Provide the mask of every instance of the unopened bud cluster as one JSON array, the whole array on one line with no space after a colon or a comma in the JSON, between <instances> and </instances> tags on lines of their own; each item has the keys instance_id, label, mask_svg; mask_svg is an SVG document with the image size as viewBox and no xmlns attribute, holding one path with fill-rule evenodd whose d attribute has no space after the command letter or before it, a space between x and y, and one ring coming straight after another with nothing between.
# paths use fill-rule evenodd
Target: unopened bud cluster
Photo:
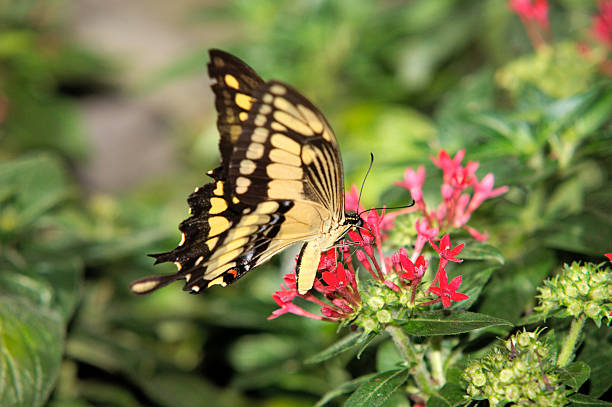
<instances>
[{"instance_id":1,"label":"unopened bud cluster","mask_svg":"<svg viewBox=\"0 0 612 407\"><path fill-rule=\"evenodd\" d=\"M539 305L534 309L547 315L558 310L562 311L565 316L577 317L583 314L594 321L599 328L602 318L606 317L610 323L609 313L612 308L610 301L612 293L612 272L609 268L588 263L584 264L574 262L570 265L565 264L562 272L550 279L544 281L544 286L539 288Z\"/></svg>"},{"instance_id":2,"label":"unopened bud cluster","mask_svg":"<svg viewBox=\"0 0 612 407\"><path fill-rule=\"evenodd\" d=\"M508 403L519 406L564 406L567 402L567 392L554 371L554 356L548 346L538 340L538 333L522 331L512 336L502 345L498 345L482 358L469 364L463 374L463 378L468 382L467 393L471 398L476 400L487 399L491 406L502 406Z\"/></svg>"},{"instance_id":3,"label":"unopened bud cluster","mask_svg":"<svg viewBox=\"0 0 612 407\"><path fill-rule=\"evenodd\" d=\"M356 324L363 327L365 331L374 331L379 332L388 324L399 318L403 318L405 313L410 309L410 288L402 288L396 291L380 282L376 281L361 293L363 301ZM399 278L390 273L387 281L391 281L399 287Z\"/></svg>"}]
</instances>

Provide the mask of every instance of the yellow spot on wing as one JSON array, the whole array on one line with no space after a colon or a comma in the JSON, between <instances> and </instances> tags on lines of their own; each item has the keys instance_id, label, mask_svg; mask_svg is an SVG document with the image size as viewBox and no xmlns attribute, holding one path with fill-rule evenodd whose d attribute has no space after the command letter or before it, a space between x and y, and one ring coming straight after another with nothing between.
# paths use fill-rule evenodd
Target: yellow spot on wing
<instances>
[{"instance_id":1,"label":"yellow spot on wing","mask_svg":"<svg viewBox=\"0 0 612 407\"><path fill-rule=\"evenodd\" d=\"M137 282L133 283L130 287L131 291L138 294L139 293L143 293L152 290L159 285L159 281L153 280L145 280L147 281Z\"/></svg>"},{"instance_id":2,"label":"yellow spot on wing","mask_svg":"<svg viewBox=\"0 0 612 407\"><path fill-rule=\"evenodd\" d=\"M302 197L303 193L303 184L301 181L283 180L273 180L268 183L268 197L272 199L298 199Z\"/></svg>"},{"instance_id":3,"label":"yellow spot on wing","mask_svg":"<svg viewBox=\"0 0 612 407\"><path fill-rule=\"evenodd\" d=\"M237 105L241 108L245 110L250 110L252 106L252 102L253 98L245 94L239 93L238 92L235 96L235 101Z\"/></svg>"},{"instance_id":4,"label":"yellow spot on wing","mask_svg":"<svg viewBox=\"0 0 612 407\"><path fill-rule=\"evenodd\" d=\"M264 152L264 148L263 144L253 142L249 144L249 145L246 152L246 157L253 160L258 159L262 157Z\"/></svg>"},{"instance_id":5,"label":"yellow spot on wing","mask_svg":"<svg viewBox=\"0 0 612 407\"><path fill-rule=\"evenodd\" d=\"M237 239L230 242L226 244L225 243L223 249L230 251L244 246L249 240L250 239L246 237L242 237L244 238Z\"/></svg>"},{"instance_id":6,"label":"yellow spot on wing","mask_svg":"<svg viewBox=\"0 0 612 407\"><path fill-rule=\"evenodd\" d=\"M205 257L201 256L196 260L195 265L196 266L197 266L205 259L203 258Z\"/></svg>"},{"instance_id":7,"label":"yellow spot on wing","mask_svg":"<svg viewBox=\"0 0 612 407\"><path fill-rule=\"evenodd\" d=\"M276 84L272 86L271 85L270 91L275 94L280 95L282 95L286 93L286 89L285 87L281 85Z\"/></svg>"},{"instance_id":8,"label":"yellow spot on wing","mask_svg":"<svg viewBox=\"0 0 612 407\"><path fill-rule=\"evenodd\" d=\"M259 204L258 205L256 209L256 213L264 214L268 214L276 212L278 210L279 206L278 202L272 201L266 201Z\"/></svg>"},{"instance_id":9,"label":"yellow spot on wing","mask_svg":"<svg viewBox=\"0 0 612 407\"><path fill-rule=\"evenodd\" d=\"M229 228L230 222L225 217L219 216L215 216L208 219L210 228L209 236L214 236L218 235L222 233Z\"/></svg>"},{"instance_id":10,"label":"yellow spot on wing","mask_svg":"<svg viewBox=\"0 0 612 407\"><path fill-rule=\"evenodd\" d=\"M301 161L299 156L293 154L281 149L275 148L270 151L269 157L271 161L275 162L294 166L298 167L301 166Z\"/></svg>"},{"instance_id":11,"label":"yellow spot on wing","mask_svg":"<svg viewBox=\"0 0 612 407\"><path fill-rule=\"evenodd\" d=\"M216 237L209 239L206 242L207 247L208 245L209 251L213 251L214 247L215 249L216 244L219 239L218 237Z\"/></svg>"},{"instance_id":12,"label":"yellow spot on wing","mask_svg":"<svg viewBox=\"0 0 612 407\"><path fill-rule=\"evenodd\" d=\"M275 120L296 132L304 136L310 136L314 135L313 130L302 121L287 113L283 111L274 111L274 118Z\"/></svg>"},{"instance_id":13,"label":"yellow spot on wing","mask_svg":"<svg viewBox=\"0 0 612 407\"><path fill-rule=\"evenodd\" d=\"M214 189L213 194L219 196L223 196L223 182L221 181L217 181L215 191Z\"/></svg>"},{"instance_id":14,"label":"yellow spot on wing","mask_svg":"<svg viewBox=\"0 0 612 407\"><path fill-rule=\"evenodd\" d=\"M269 177L273 179L280 179L297 180L302 178L303 174L302 169L299 167L292 166L276 163L267 165L266 172Z\"/></svg>"},{"instance_id":15,"label":"yellow spot on wing","mask_svg":"<svg viewBox=\"0 0 612 407\"><path fill-rule=\"evenodd\" d=\"M243 122L247 120L248 118L248 113L244 112L240 112L239 115L239 120Z\"/></svg>"},{"instance_id":16,"label":"yellow spot on wing","mask_svg":"<svg viewBox=\"0 0 612 407\"><path fill-rule=\"evenodd\" d=\"M182 246L185 242L186 238L185 233L182 233L181 236L181 240L178 245L178 246Z\"/></svg>"},{"instance_id":17,"label":"yellow spot on wing","mask_svg":"<svg viewBox=\"0 0 612 407\"><path fill-rule=\"evenodd\" d=\"M295 155L300 156L300 144L295 141L289 137L279 133L276 133L272 135L270 142L273 146L287 151Z\"/></svg>"},{"instance_id":18,"label":"yellow spot on wing","mask_svg":"<svg viewBox=\"0 0 612 407\"><path fill-rule=\"evenodd\" d=\"M228 86L231 88L238 90L239 88L239 83L237 79L233 76L231 74L227 74L224 76L224 80L227 86Z\"/></svg>"},{"instance_id":19,"label":"yellow spot on wing","mask_svg":"<svg viewBox=\"0 0 612 407\"><path fill-rule=\"evenodd\" d=\"M228 206L226 202L223 198L215 197L210 198L211 207L209 211L210 214L218 214L226 210Z\"/></svg>"},{"instance_id":20,"label":"yellow spot on wing","mask_svg":"<svg viewBox=\"0 0 612 407\"><path fill-rule=\"evenodd\" d=\"M235 204L237 204L241 201L236 197L235 196L232 198L232 202Z\"/></svg>"},{"instance_id":21,"label":"yellow spot on wing","mask_svg":"<svg viewBox=\"0 0 612 407\"><path fill-rule=\"evenodd\" d=\"M285 111L293 116L297 119L299 120L303 120L305 119L293 104L292 104L286 99L282 97L276 97L274 100L274 106L279 109Z\"/></svg>"},{"instance_id":22,"label":"yellow spot on wing","mask_svg":"<svg viewBox=\"0 0 612 407\"><path fill-rule=\"evenodd\" d=\"M271 124L271 128L274 130L279 131L287 131L287 128L281 124L275 121L274 120Z\"/></svg>"},{"instance_id":23,"label":"yellow spot on wing","mask_svg":"<svg viewBox=\"0 0 612 407\"><path fill-rule=\"evenodd\" d=\"M240 163L240 165L239 170L241 174L247 175L251 174L255 171L256 167L256 163L251 160L247 159L243 159Z\"/></svg>"},{"instance_id":24,"label":"yellow spot on wing","mask_svg":"<svg viewBox=\"0 0 612 407\"><path fill-rule=\"evenodd\" d=\"M305 117L307 121L309 126L313 129L315 133L321 133L323 130L323 124L317 115L311 110L303 105L299 104L297 107L301 114Z\"/></svg>"},{"instance_id":25,"label":"yellow spot on wing","mask_svg":"<svg viewBox=\"0 0 612 407\"><path fill-rule=\"evenodd\" d=\"M269 134L269 130L260 126L253 131L253 134L251 140L255 142L262 143L266 141Z\"/></svg>"},{"instance_id":26,"label":"yellow spot on wing","mask_svg":"<svg viewBox=\"0 0 612 407\"><path fill-rule=\"evenodd\" d=\"M210 281L208 284L209 287L213 285L221 285L222 287L226 287L227 285L228 284L223 281L223 277L221 276L220 276L215 279Z\"/></svg>"}]
</instances>

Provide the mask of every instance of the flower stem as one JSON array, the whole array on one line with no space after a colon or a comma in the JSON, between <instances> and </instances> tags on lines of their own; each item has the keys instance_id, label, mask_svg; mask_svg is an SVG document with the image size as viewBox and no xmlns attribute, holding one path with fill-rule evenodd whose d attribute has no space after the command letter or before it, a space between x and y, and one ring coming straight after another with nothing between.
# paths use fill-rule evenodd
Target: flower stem
<instances>
[{"instance_id":1,"label":"flower stem","mask_svg":"<svg viewBox=\"0 0 612 407\"><path fill-rule=\"evenodd\" d=\"M573 354L575 348L586 320L585 314L583 312L578 318L573 320L571 325L570 330L563 344L557 360L557 366L561 368L567 366L571 362Z\"/></svg>"},{"instance_id":2,"label":"flower stem","mask_svg":"<svg viewBox=\"0 0 612 407\"><path fill-rule=\"evenodd\" d=\"M422 358L423 357L418 356L407 334L398 326L388 325L386 330L390 335L402 358L415 366L412 370L414 373L414 379L420 390L427 395L430 395L434 387L430 375Z\"/></svg>"}]
</instances>

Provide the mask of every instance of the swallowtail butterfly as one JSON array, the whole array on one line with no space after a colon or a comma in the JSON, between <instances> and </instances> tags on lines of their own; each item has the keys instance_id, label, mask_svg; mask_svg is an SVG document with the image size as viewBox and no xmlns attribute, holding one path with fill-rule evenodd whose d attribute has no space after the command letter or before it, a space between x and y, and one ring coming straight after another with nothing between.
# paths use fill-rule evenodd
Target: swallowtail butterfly
<instances>
[{"instance_id":1,"label":"swallowtail butterfly","mask_svg":"<svg viewBox=\"0 0 612 407\"><path fill-rule=\"evenodd\" d=\"M213 181L196 189L188 198L190 216L179 225L183 237L176 248L168 252L150 255L156 259L155 264L173 261L179 270L174 274L148 277L131 283L131 290L137 294L146 294L179 279L185 279L184 291L198 292L216 284L226 286L296 242L303 242L296 267L298 291L303 294L313 287L321 252L331 247L351 228L362 223L355 213L345 213L343 169L337 141L329 123L314 105L289 85L273 80L265 82L252 68L236 57L220 50L211 50L208 68L218 114L217 126L220 134L221 165L207 173Z\"/></svg>"}]
</instances>

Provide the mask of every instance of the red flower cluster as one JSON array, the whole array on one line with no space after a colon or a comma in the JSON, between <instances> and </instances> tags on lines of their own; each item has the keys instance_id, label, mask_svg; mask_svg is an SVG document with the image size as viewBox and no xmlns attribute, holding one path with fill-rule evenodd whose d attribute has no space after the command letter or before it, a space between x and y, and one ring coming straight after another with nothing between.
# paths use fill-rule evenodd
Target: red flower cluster
<instances>
[{"instance_id":1,"label":"red flower cluster","mask_svg":"<svg viewBox=\"0 0 612 407\"><path fill-rule=\"evenodd\" d=\"M352 319L357 311L361 308L362 300L358 290L356 274L349 248L349 243L344 242L340 249L343 262L336 262L336 249L331 249L322 254L319 266L321 278L315 281L314 290L305 294L298 294L295 273L291 272L284 276L284 285L272 296L279 307L268 319L272 319L286 313L290 313L315 319L335 322ZM360 247L355 253L357 260L370 274L374 280L398 293L410 289L411 299L410 303L414 304L417 289L427 269L427 262L422 255L413 263L404 248L395 253L389 258L381 257L383 261L379 262L374 251L374 246L378 246L377 251L382 254L379 244L381 240L380 229L366 222L366 227L359 233L353 231L349 232L352 242ZM438 246L430 240L430 243L440 256L439 267L429 291L440 298L418 305L429 305L440 302L447 308L452 302L467 299L467 295L456 292L461 282L461 276L449 282L444 268L448 261L461 262L456 256L463 250L464 243L452 249L449 236L445 235ZM294 303L296 296L319 306L321 315L312 313ZM391 273L393 270L397 274L399 285L392 281ZM375 216L369 216L370 220L382 219L374 209ZM439 286L433 286L437 282Z\"/></svg>"},{"instance_id":2,"label":"red flower cluster","mask_svg":"<svg viewBox=\"0 0 612 407\"><path fill-rule=\"evenodd\" d=\"M443 149L436 157L432 157L434 164L442 169L444 182L441 188L442 202L436 209L429 209L423 199L422 187L425 180L425 170L422 165L415 171L409 168L405 172L403 181L395 184L409 190L415 202L415 206L386 215L384 208L380 213L374 209L365 212L359 205L359 193L354 185L346 196L345 204L346 210L357 210L364 221L364 226L348 232L350 242L342 241L338 250L331 249L322 254L319 265L320 279L316 280L312 291L302 295L297 292L295 275L293 271L284 277L284 285L272 296L280 308L271 315L269 319L288 313L329 321L352 320L364 305L357 284L356 267L360 266L367 271L378 287L387 287L403 299L402 306L425 306L441 302L444 307L449 307L452 301L466 300L469 296L457 292L462 280L461 275L449 282L445 268L448 262L462 262L457 257L463 249L463 243L453 248L448 233L438 239L439 231L462 227L478 240L486 240L486 234L482 234L466 224L472 214L485 200L505 193L509 187L493 188L494 176L489 173L479 181L475 174L479 164L475 162L468 162L464 167L461 163L465 154L462 149L452 158ZM392 229L394 218L406 212L421 212L415 223L416 238L412 254L402 249L388 257L384 256L382 244L386 237L384 233ZM421 253L428 242L440 258L437 271L429 287L418 298L426 297L427 292L439 298L415 305L418 290L428 268L428 262ZM309 312L294 303L297 297L320 307L320 315ZM470 186L474 190L472 195L465 192ZM411 294L407 298L404 293Z\"/></svg>"}]
</instances>

